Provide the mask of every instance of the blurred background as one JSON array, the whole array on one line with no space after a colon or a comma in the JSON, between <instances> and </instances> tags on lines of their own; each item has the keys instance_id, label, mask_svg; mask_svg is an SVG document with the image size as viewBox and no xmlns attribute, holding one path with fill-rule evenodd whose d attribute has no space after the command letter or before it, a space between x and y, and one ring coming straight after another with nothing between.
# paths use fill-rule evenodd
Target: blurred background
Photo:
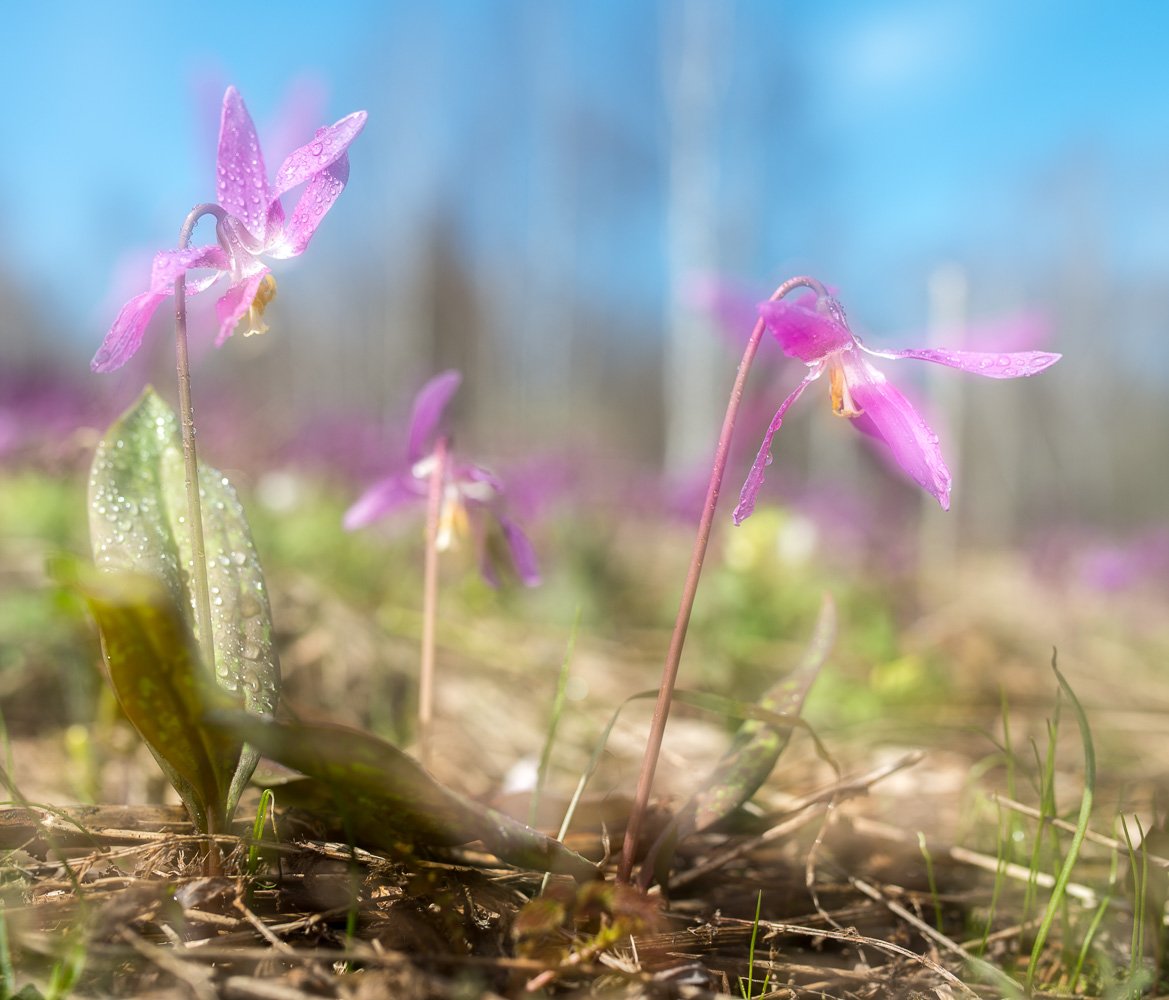
<instances>
[{"instance_id":1,"label":"blurred background","mask_svg":"<svg viewBox=\"0 0 1169 1000\"><path fill-rule=\"evenodd\" d=\"M1018 541L1041 528L1074 524L1131 542L1165 513L1169 336L1169 13L1149 4L892 1L870 4L670 0L666 2L385 2L334 5L205 3L179 12L141 3L19 5L6 13L7 57L0 72L12 145L0 162L1 439L14 449L38 413L28 395L46 382L111 414L128 404L148 377L169 392L171 345L162 309L139 360L117 376L89 376L86 365L123 300L145 287L152 251L173 244L186 209L211 196L219 100L228 81L240 88L261 131L269 172L318 126L365 107L370 123L351 151L351 183L304 257L278 266L270 335L210 351L211 325L195 326L197 400L205 417L266 453L311 437L356 450L363 474L397 457L397 434L415 388L438 369L456 365L467 375L458 403L462 440L503 459L554 455L574 466L664 472L680 504L704 474L754 305L790 274L811 273L838 290L856 329L876 346L1038 347L1065 352L1063 363L1031 383L990 382L903 361L892 374L922 405L943 437L956 480L954 507L936 543ZM941 518L812 392L782 432L767 489L773 498L860 494L894 515ZM730 474L737 486L774 408L801 374L766 342ZM614 497L632 488L613 472Z\"/></svg>"},{"instance_id":2,"label":"blurred background","mask_svg":"<svg viewBox=\"0 0 1169 1000\"><path fill-rule=\"evenodd\" d=\"M62 551L89 559L86 484L96 442L149 381L175 402L171 310L161 307L134 361L115 374L92 375L88 364L123 302L146 288L153 253L174 244L187 211L213 197L220 104L227 84L238 86L259 129L269 174L319 127L365 108L369 123L350 149L351 180L302 257L273 263L279 292L264 315L271 332L214 347L213 294L190 302L200 458L226 472L240 492L264 566L289 709L361 726L409 747L414 729L421 618L422 519L417 510L347 533L341 517L372 481L404 465L410 403L422 383L449 366L465 374L449 413L457 453L491 468L507 483L506 509L533 539L544 584L487 586L470 544L444 558L439 606L436 775L483 798L523 789L549 731L562 662L570 662L548 793L573 789L615 709L657 683L727 395L759 302L791 275L813 274L838 294L856 331L873 347L1062 351L1064 360L1035 378L1000 382L906 359L880 365L936 428L955 480L950 513L907 479L878 447L831 413L826 384L809 389L778 434L757 513L736 529L729 513L769 420L805 371L765 338L751 374L684 658L681 686L753 701L799 661L826 591L839 607L839 638L803 714L849 774L928 746L922 767L855 805L906 832L919 827L995 855L1003 827L999 792L1040 802L1035 766L1059 723L1051 650L1091 716L1100 762L1097 830L1136 810L1162 831L1169 786L1169 510L1169 5L1125 0L816 0L363 0L359 2L47 2L5 4L0 84L10 144L0 160L0 786L0 799L132 803L165 801L168 787L103 682L97 633L79 595L55 584L45 568ZM722 750L735 721L675 707L656 789L688 796ZM632 792L650 703L624 709L591 793ZM767 794L814 790L832 777L806 735L797 732ZM1083 760L1065 701L1059 807L1076 816ZM1014 839L1001 856L1027 861Z\"/></svg>"}]
</instances>

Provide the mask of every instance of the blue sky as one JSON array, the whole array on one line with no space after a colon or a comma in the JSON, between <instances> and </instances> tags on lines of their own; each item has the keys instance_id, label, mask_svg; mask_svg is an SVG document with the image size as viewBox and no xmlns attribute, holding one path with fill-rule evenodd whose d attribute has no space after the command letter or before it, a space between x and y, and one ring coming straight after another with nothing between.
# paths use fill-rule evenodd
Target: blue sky
<instances>
[{"instance_id":1,"label":"blue sky","mask_svg":"<svg viewBox=\"0 0 1169 1000\"><path fill-rule=\"evenodd\" d=\"M491 270L524 253L552 284L652 317L663 299L668 117L662 94L680 2L467 1L443 4L374 1L343 4L205 2L191 7L130 2L18 4L5 10L6 58L0 68L11 145L0 163L0 266L37 304L39 313L71 345L97 345L109 319L109 288L122 254L171 245L187 208L210 196L215 94L229 81L240 87L257 121L275 128L290 85L317 86L322 125L360 107L370 110L369 126L352 151L352 185L318 236L323 273L336 276L354 254L406 267L419 221L441 207L469 256ZM791 271L808 268L844 288L879 330L906 328L924 319L924 276L945 258L966 262L988 287L982 298L1013 307L1034 294L1071 239L1084 239L1110 278L1162 281L1169 273L1169 9L1161 4L996 0L785 3L710 1L708 46L718 109L709 148L716 191L710 223L721 266L764 291ZM541 254L537 227L550 228L553 253ZM268 151L270 171L286 150Z\"/></svg>"}]
</instances>

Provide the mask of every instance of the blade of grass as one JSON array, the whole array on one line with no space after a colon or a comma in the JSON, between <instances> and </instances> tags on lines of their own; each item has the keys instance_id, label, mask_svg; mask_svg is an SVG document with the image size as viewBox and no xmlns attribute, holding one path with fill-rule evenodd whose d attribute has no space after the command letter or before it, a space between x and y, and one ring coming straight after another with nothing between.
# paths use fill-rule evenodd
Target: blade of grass
<instances>
[{"instance_id":1,"label":"blade of grass","mask_svg":"<svg viewBox=\"0 0 1169 1000\"><path fill-rule=\"evenodd\" d=\"M1008 794L1012 799L1017 798L1016 758L1012 746L1009 713L1009 706L1005 687L1000 685L1000 698L1006 773L1006 783ZM1015 843L1013 838L1015 823L1012 817L1008 822L1006 842L1011 861L1018 861L1015 855Z\"/></svg>"},{"instance_id":2,"label":"blade of grass","mask_svg":"<svg viewBox=\"0 0 1169 1000\"><path fill-rule=\"evenodd\" d=\"M581 609L578 605L573 625L559 672L557 686L550 714L549 724L537 769L536 779L530 804L528 825L535 828L540 800L545 784L556 734L566 700L568 680L581 618Z\"/></svg>"},{"instance_id":3,"label":"blade of grass","mask_svg":"<svg viewBox=\"0 0 1169 1000\"><path fill-rule=\"evenodd\" d=\"M743 995L745 1000L752 1000L755 963L755 952L761 912L762 889L757 892L757 902L749 945L749 963L748 974L745 989L740 979L740 991ZM767 979L764 979L761 995L766 994Z\"/></svg>"},{"instance_id":4,"label":"blade of grass","mask_svg":"<svg viewBox=\"0 0 1169 1000\"><path fill-rule=\"evenodd\" d=\"M1011 829L1005 820L1001 806L996 801L997 827L999 834L996 845L997 858L994 868L994 880L985 923L977 951L979 957L985 954L989 943L1000 896L1006 881L1006 874L1009 863L1008 856L1013 846L1008 843L1011 837Z\"/></svg>"},{"instance_id":5,"label":"blade of grass","mask_svg":"<svg viewBox=\"0 0 1169 1000\"><path fill-rule=\"evenodd\" d=\"M251 841L249 845L245 865L245 906L250 908L256 884L256 879L260 861L260 845L265 824L270 816L274 835L279 839L276 831L274 810L275 798L274 792L269 788L265 788L261 795L252 829Z\"/></svg>"},{"instance_id":6,"label":"blade of grass","mask_svg":"<svg viewBox=\"0 0 1169 1000\"><path fill-rule=\"evenodd\" d=\"M1133 915L1133 925L1130 944L1129 979L1134 979L1143 963L1145 932L1146 893L1147 879L1147 863L1142 866L1138 865L1137 849L1134 844L1129 831L1127 821L1122 815L1121 820L1122 833L1127 847L1134 898L1132 903ZM1144 833L1138 819L1134 818L1141 836L1140 843L1143 847Z\"/></svg>"},{"instance_id":7,"label":"blade of grass","mask_svg":"<svg viewBox=\"0 0 1169 1000\"><path fill-rule=\"evenodd\" d=\"M1067 681L1058 668L1057 656L1053 651L1052 668L1061 689L1066 695L1072 707L1080 732L1085 764L1084 785L1076 828L1051 894L1031 952L1025 984L1025 988L1028 993L1032 992L1038 964L1055 916L1063 902L1067 885L1086 833L1092 809L1096 778L1096 763L1094 746L1086 714Z\"/></svg>"},{"instance_id":8,"label":"blade of grass","mask_svg":"<svg viewBox=\"0 0 1169 1000\"><path fill-rule=\"evenodd\" d=\"M927 881L930 892L934 910L936 927L939 933L944 933L943 915L935 876L932 856L924 832L918 831L917 837L920 850L924 860L926 868Z\"/></svg>"},{"instance_id":9,"label":"blade of grass","mask_svg":"<svg viewBox=\"0 0 1169 1000\"><path fill-rule=\"evenodd\" d=\"M1068 989L1069 993L1075 994L1088 955L1093 941L1105 914L1111 904L1114 889L1117 883L1119 864L1119 852L1114 849L1111 855L1109 879L1109 890L1103 897L1092 918L1087 929L1073 970Z\"/></svg>"}]
</instances>

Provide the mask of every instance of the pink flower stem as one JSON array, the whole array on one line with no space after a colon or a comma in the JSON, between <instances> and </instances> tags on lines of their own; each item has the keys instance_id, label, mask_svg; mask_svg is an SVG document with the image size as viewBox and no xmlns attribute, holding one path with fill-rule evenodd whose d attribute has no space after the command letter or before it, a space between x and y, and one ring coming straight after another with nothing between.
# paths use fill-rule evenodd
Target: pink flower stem
<instances>
[{"instance_id":1,"label":"pink flower stem","mask_svg":"<svg viewBox=\"0 0 1169 1000\"><path fill-rule=\"evenodd\" d=\"M185 471L185 489L187 500L187 516L192 552L192 567L197 613L197 635L201 649L210 669L214 671L214 646L199 483L186 322L185 271L176 278L174 289L176 331L176 360ZM202 204L196 206L187 217L180 232L179 249L188 249L193 228L203 215L211 214L221 223L227 214L217 205Z\"/></svg>"},{"instance_id":2,"label":"pink flower stem","mask_svg":"<svg viewBox=\"0 0 1169 1000\"><path fill-rule=\"evenodd\" d=\"M201 651L209 670L215 672L215 656L200 493L186 323L185 271L176 278L174 287L176 359L184 459L188 525L192 554L192 575L197 611L197 635ZM203 204L195 207L187 217L180 232L179 249L187 249L195 225L203 215L211 214L221 223L226 214L217 205ZM221 855L217 843L211 838L204 862L205 873L210 877L222 873ZM208 803L208 833L212 838L219 833L219 803Z\"/></svg>"},{"instance_id":3,"label":"pink flower stem","mask_svg":"<svg viewBox=\"0 0 1169 1000\"><path fill-rule=\"evenodd\" d=\"M630 881L637 853L638 842L648 803L668 717L685 639L729 455L731 441L747 377L765 328L761 318L753 330L738 368L715 453L709 485L665 663L634 800L625 833L617 878L622 884ZM816 279L801 276L792 278L780 285L770 298L778 301L797 287L807 287L821 295L828 294Z\"/></svg>"},{"instance_id":4,"label":"pink flower stem","mask_svg":"<svg viewBox=\"0 0 1169 1000\"><path fill-rule=\"evenodd\" d=\"M417 739L419 758L424 767L430 767L432 744L435 663L435 634L437 611L439 538L441 514L447 462L447 438L439 437L432 455L433 466L430 472L426 529L426 544L423 607L423 620Z\"/></svg>"}]
</instances>

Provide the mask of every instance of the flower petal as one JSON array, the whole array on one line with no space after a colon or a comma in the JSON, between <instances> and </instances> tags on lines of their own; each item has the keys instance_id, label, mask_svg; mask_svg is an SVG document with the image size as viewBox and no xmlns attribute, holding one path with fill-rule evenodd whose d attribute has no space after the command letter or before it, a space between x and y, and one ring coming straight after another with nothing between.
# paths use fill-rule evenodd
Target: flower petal
<instances>
[{"instance_id":1,"label":"flower petal","mask_svg":"<svg viewBox=\"0 0 1169 1000\"><path fill-rule=\"evenodd\" d=\"M528 587L537 586L542 582L534 549L529 540L516 522L497 512L497 520L509 549L513 565L521 581Z\"/></svg>"},{"instance_id":2,"label":"flower petal","mask_svg":"<svg viewBox=\"0 0 1169 1000\"><path fill-rule=\"evenodd\" d=\"M885 376L868 362L859 351L843 352L840 358L852 400L863 412L852 420L857 429L882 439L888 446L899 466L916 482L934 496L945 510L949 509L951 475L941 455L938 438L910 402L894 387L886 381Z\"/></svg>"},{"instance_id":3,"label":"flower petal","mask_svg":"<svg viewBox=\"0 0 1169 1000\"><path fill-rule=\"evenodd\" d=\"M443 372L429 380L416 395L413 406L408 438L407 460L412 465L430 453L429 442L450 399L460 385L462 377L459 371L451 369Z\"/></svg>"},{"instance_id":4,"label":"flower petal","mask_svg":"<svg viewBox=\"0 0 1169 1000\"><path fill-rule=\"evenodd\" d=\"M343 527L348 531L356 530L404 507L425 499L426 487L408 473L395 473L373 484L346 512L343 518Z\"/></svg>"},{"instance_id":5,"label":"flower petal","mask_svg":"<svg viewBox=\"0 0 1169 1000\"><path fill-rule=\"evenodd\" d=\"M173 291L175 278L190 270L207 268L222 272L230 270L230 262L227 254L217 243L209 246L159 251L154 257L151 270L150 291L159 294L169 294ZM188 284L187 289L192 295L202 291L221 275L217 273Z\"/></svg>"},{"instance_id":6,"label":"flower petal","mask_svg":"<svg viewBox=\"0 0 1169 1000\"><path fill-rule=\"evenodd\" d=\"M741 491L739 500L733 512L734 523L739 526L753 512L758 493L764 481L764 470L771 461L770 450L773 437L780 428L787 410L799 397L811 382L820 377L821 369L817 368L802 380L793 392L785 399L776 413L766 433L761 446Z\"/></svg>"},{"instance_id":7,"label":"flower petal","mask_svg":"<svg viewBox=\"0 0 1169 1000\"><path fill-rule=\"evenodd\" d=\"M160 293L148 291L132 298L123 306L91 362L91 370L95 372L111 372L123 366L139 349L147 326L160 303L169 296L169 292Z\"/></svg>"},{"instance_id":8,"label":"flower petal","mask_svg":"<svg viewBox=\"0 0 1169 1000\"><path fill-rule=\"evenodd\" d=\"M847 326L840 322L831 307L831 300L823 299L811 293L792 300L767 301L759 305L759 312L786 355L809 364L821 360L829 354L851 346L856 341Z\"/></svg>"},{"instance_id":9,"label":"flower petal","mask_svg":"<svg viewBox=\"0 0 1169 1000\"><path fill-rule=\"evenodd\" d=\"M275 196L270 191L256 129L242 98L234 86L229 86L224 96L217 159L217 194L219 205L242 222L249 233L260 242L265 240L269 205Z\"/></svg>"},{"instance_id":10,"label":"flower petal","mask_svg":"<svg viewBox=\"0 0 1169 1000\"><path fill-rule=\"evenodd\" d=\"M298 255L306 249L312 236L322 220L344 189L349 176L349 163L347 155L343 155L327 168L313 176L297 203L279 241L274 243L268 250L271 257L282 259Z\"/></svg>"},{"instance_id":11,"label":"flower petal","mask_svg":"<svg viewBox=\"0 0 1169 1000\"><path fill-rule=\"evenodd\" d=\"M367 119L366 111L359 111L349 115L330 126L319 129L312 140L289 155L276 173L272 190L272 198L277 198L293 188L313 178L343 157L348 147L361 131Z\"/></svg>"},{"instance_id":12,"label":"flower petal","mask_svg":"<svg viewBox=\"0 0 1169 1000\"><path fill-rule=\"evenodd\" d=\"M448 476L458 484L462 492L476 499L483 499L483 495L492 496L501 494L505 492L504 484L493 472L481 466L466 462L452 463Z\"/></svg>"},{"instance_id":13,"label":"flower petal","mask_svg":"<svg viewBox=\"0 0 1169 1000\"><path fill-rule=\"evenodd\" d=\"M1031 376L1049 367L1061 358L1062 354L1037 351L1002 353L936 349L889 351L874 350L860 345L870 354L891 359L913 358L947 366L971 373L993 378L1005 379Z\"/></svg>"},{"instance_id":14,"label":"flower petal","mask_svg":"<svg viewBox=\"0 0 1169 1000\"><path fill-rule=\"evenodd\" d=\"M226 292L216 303L216 313L220 326L215 343L218 348L231 336L239 322L249 310L255 300L261 281L271 271L266 267L261 267L258 271L231 285Z\"/></svg>"}]
</instances>

